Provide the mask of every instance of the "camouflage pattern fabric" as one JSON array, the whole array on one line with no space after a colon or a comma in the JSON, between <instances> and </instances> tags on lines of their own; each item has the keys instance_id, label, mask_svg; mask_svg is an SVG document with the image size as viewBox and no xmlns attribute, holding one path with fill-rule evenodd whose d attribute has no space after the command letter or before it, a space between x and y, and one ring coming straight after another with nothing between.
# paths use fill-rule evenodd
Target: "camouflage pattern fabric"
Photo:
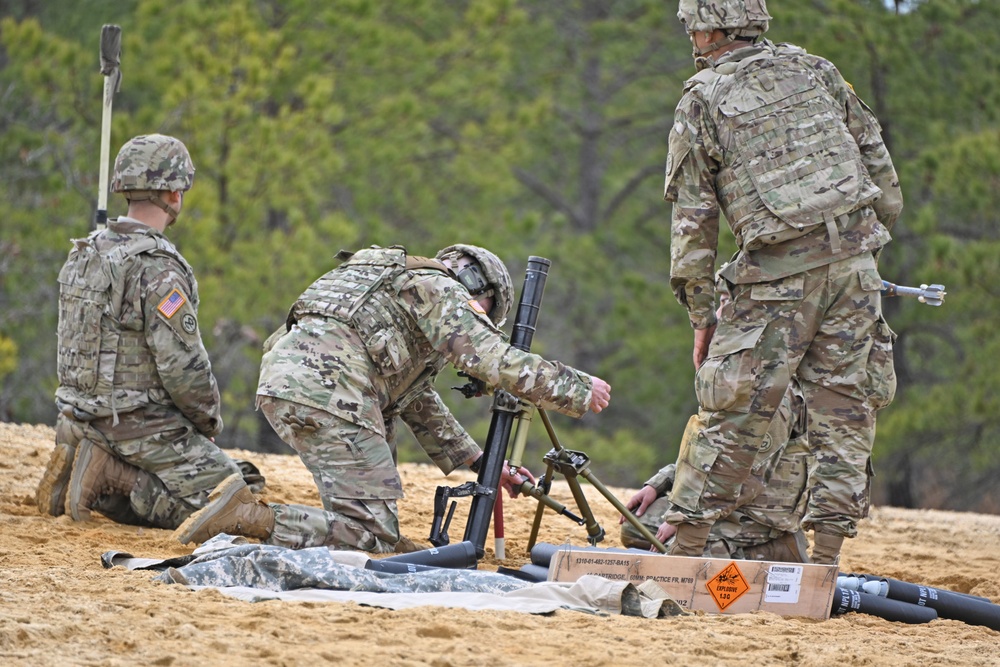
<instances>
[{"instance_id":1,"label":"camouflage pattern fabric","mask_svg":"<svg viewBox=\"0 0 1000 667\"><path fill-rule=\"evenodd\" d=\"M296 550L275 546L250 544L207 552L186 565L164 572L153 579L167 583L181 582L194 586L240 586L276 591L310 588L388 593L468 592L502 594L533 585L508 575L472 570L440 569L401 574L372 571L339 563L325 546ZM221 534L217 539L229 537Z\"/></svg>"},{"instance_id":2,"label":"camouflage pattern fabric","mask_svg":"<svg viewBox=\"0 0 1000 667\"><path fill-rule=\"evenodd\" d=\"M459 282L443 271L430 268L399 269L403 264L394 249L386 249L385 272L394 276L383 282L367 281L349 263L319 279L296 304L308 303L309 312L328 312L331 316L299 313L289 331L273 335L266 344L258 389L258 404L280 437L295 449L315 479L324 508L273 505L277 521L269 542L298 548L321 545L378 552L391 551L399 535L395 500L404 494L395 465L394 428L397 415L432 460L446 475L481 451L444 404L432 385L438 372L449 362L468 374L544 407L579 417L589 409L591 377L563 364L509 347L500 332ZM354 293L371 299L372 319L391 324L371 335L380 341L376 352L361 339L355 326L338 318L336 306L322 303L324 293L339 303L357 303ZM377 253L367 253L367 261L378 262Z\"/></svg>"},{"instance_id":3,"label":"camouflage pattern fabric","mask_svg":"<svg viewBox=\"0 0 1000 667\"><path fill-rule=\"evenodd\" d=\"M494 387L502 388L543 408L578 417L589 409L591 376L559 363L510 347L486 315L474 306L470 295L460 283L442 272L425 269L405 271L383 288L404 311L412 328L388 333L384 356L400 360L398 372L390 375L378 367L352 325L329 317L305 316L286 334L277 339L262 361L258 394L278 397L321 409L385 435L385 413L400 411L433 384L434 378L447 362ZM401 361L418 349L422 356ZM344 283L342 290L356 289L352 284Z\"/></svg>"},{"instance_id":4,"label":"camouflage pattern fabric","mask_svg":"<svg viewBox=\"0 0 1000 667\"><path fill-rule=\"evenodd\" d=\"M135 220L124 217L110 221L107 228L76 244L60 276L61 287L60 326L60 385L55 395L62 414L76 424L64 432L83 434L147 473L133 492L127 506L113 499L102 500L98 508L128 522L175 529L189 514L205 505L209 491L239 468L211 439L222 430L219 392L197 323L198 290L190 267L161 233ZM97 307L118 312L116 317L74 319L73 314L88 307L74 304L77 285L94 286L93 272L108 272L115 278L106 284L110 296ZM94 253L114 257L116 250L133 246L144 241L143 250L116 264L98 261ZM63 351L81 348L69 340L94 341L81 349L94 351L87 356ZM103 385L97 370L112 369ZM92 328L81 333L74 325Z\"/></svg>"},{"instance_id":5,"label":"camouflage pattern fabric","mask_svg":"<svg viewBox=\"0 0 1000 667\"><path fill-rule=\"evenodd\" d=\"M159 134L137 136L128 141L120 150L116 158L110 185L111 192L136 191L187 191L192 187L195 169L185 145L176 138Z\"/></svg>"},{"instance_id":6,"label":"camouflage pattern fabric","mask_svg":"<svg viewBox=\"0 0 1000 667\"><path fill-rule=\"evenodd\" d=\"M355 549L377 553L391 553L400 537L396 499L403 496L402 484L395 463L395 445L381 435L321 410L281 399L261 396L259 406L278 435L296 451L313 478L321 497L323 508L295 505L268 504L275 512L275 528L265 543L297 549L324 546L340 549Z\"/></svg>"},{"instance_id":7,"label":"camouflage pattern fabric","mask_svg":"<svg viewBox=\"0 0 1000 667\"><path fill-rule=\"evenodd\" d=\"M668 522L710 525L732 509L755 462L774 414L793 377L798 379L808 414L808 438L816 458L809 512L802 525L807 529L822 523L826 532L854 536L858 519L867 516L870 460L877 410L888 404L895 392L890 330L881 315L880 280L872 254L863 254L774 282L733 286L731 299L723 308L706 360L696 375L696 395L707 416L703 427L677 459L677 481L670 497L673 505L665 517Z\"/></svg>"},{"instance_id":8,"label":"camouflage pattern fabric","mask_svg":"<svg viewBox=\"0 0 1000 667\"><path fill-rule=\"evenodd\" d=\"M890 402L896 386L891 359L892 334L882 316L875 255L890 239L889 231L903 208L898 179L874 117L831 63L794 46L761 41L729 52L687 82L669 138L664 199L674 202L671 245L671 285L696 330L718 324L706 359L695 379L700 408L708 413L707 425L678 459L677 480L667 521L707 526L731 511L753 465L770 422L791 380L798 377L809 413L809 439L817 459L811 506L802 524L806 528L823 526L823 532L854 536L858 520L867 514L870 462L876 411ZM740 252L719 272L731 291L731 302L723 306L717 323L715 299L715 269L720 216L723 212L736 237ZM844 202L830 195L843 191Z\"/></svg>"},{"instance_id":9,"label":"camouflage pattern fabric","mask_svg":"<svg viewBox=\"0 0 1000 667\"><path fill-rule=\"evenodd\" d=\"M398 574L366 569L368 559L360 554L320 548L293 550L267 545L248 544L241 538L220 534L205 543L190 555L165 559L137 558L121 550L102 553L102 567L159 571L154 580L196 588L213 587L223 594L248 602L271 600L354 603L397 610L428 605L475 610L492 610L544 614L560 610L654 618L689 614L650 580L638 585L587 574L572 583L550 582L533 583L497 572L463 569L441 568Z\"/></svg>"},{"instance_id":10,"label":"camouflage pattern fabric","mask_svg":"<svg viewBox=\"0 0 1000 667\"><path fill-rule=\"evenodd\" d=\"M732 30L739 35L758 35L766 32L770 18L763 0L679 0L677 16L684 26L687 32L711 32L717 29Z\"/></svg>"},{"instance_id":11,"label":"camouflage pattern fabric","mask_svg":"<svg viewBox=\"0 0 1000 667\"><path fill-rule=\"evenodd\" d=\"M809 471L815 466L808 443L805 405L798 387L793 384L784 398L770 426L748 481L741 490L734 512L713 524L705 552L714 557L745 558L741 548L760 545L797 530L806 511ZM675 486L676 464L669 464L643 484L654 488L659 496L638 519L655 534L670 506L667 495ZM621 526L621 542L627 547L648 548L648 543L638 530L627 522Z\"/></svg>"},{"instance_id":12,"label":"camouflage pattern fabric","mask_svg":"<svg viewBox=\"0 0 1000 667\"><path fill-rule=\"evenodd\" d=\"M720 213L725 213L741 250L722 274L732 283L767 282L864 252L877 250L890 240L889 231L902 211L902 198L895 169L881 137L878 121L830 62L795 47L762 40L723 55L714 68L700 73L685 83L685 91L675 111L666 166L665 199L674 203L671 244L671 284L678 301L687 307L693 327L704 328L715 322L715 276ZM826 224L789 224L768 207L776 205L761 198L765 177L797 183L803 206L816 208L809 200L813 191L824 191L836 183L817 182L811 167L800 182L783 175L777 160L766 160L771 171L748 173L743 157L733 144L744 137L767 131L783 137L762 148L784 156L789 169L811 157L797 154L795 145L781 145L809 129L784 126L776 117L758 117L733 104L722 111L717 95L724 77L719 71L734 72L744 60L780 73L787 62L810 75L818 92L801 114L804 127L818 114L843 120L859 160L853 179L859 189L858 208L837 219L839 250L835 251ZM739 132L729 127L739 116L753 116ZM828 179L840 178L832 163L825 173ZM737 210L723 211L723 203L732 198ZM823 210L813 210L813 218L823 220ZM730 175L723 184L717 181L720 172ZM795 207L796 201L789 200L780 211ZM847 170L846 162L836 168Z\"/></svg>"}]
</instances>

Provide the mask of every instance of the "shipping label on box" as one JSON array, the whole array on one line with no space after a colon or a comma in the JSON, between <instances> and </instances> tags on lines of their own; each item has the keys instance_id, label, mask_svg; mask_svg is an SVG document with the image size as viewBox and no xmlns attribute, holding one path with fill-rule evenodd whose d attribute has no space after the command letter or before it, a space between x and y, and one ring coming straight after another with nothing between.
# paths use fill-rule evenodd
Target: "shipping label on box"
<instances>
[{"instance_id":1,"label":"shipping label on box","mask_svg":"<svg viewBox=\"0 0 1000 667\"><path fill-rule=\"evenodd\" d=\"M620 550L604 552L600 549L576 549L566 546L556 550L549 564L549 581L571 582L587 574L639 584L650 579L686 609L714 613L733 614L761 610L781 615L829 619L838 570L837 566L776 562L684 557Z\"/></svg>"}]
</instances>

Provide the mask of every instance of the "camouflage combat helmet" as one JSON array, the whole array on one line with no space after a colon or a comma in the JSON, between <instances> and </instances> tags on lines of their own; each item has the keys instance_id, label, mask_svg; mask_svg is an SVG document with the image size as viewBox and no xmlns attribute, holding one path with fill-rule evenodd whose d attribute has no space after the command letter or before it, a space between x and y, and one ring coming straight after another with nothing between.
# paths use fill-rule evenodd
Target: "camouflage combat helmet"
<instances>
[{"instance_id":1,"label":"camouflage combat helmet","mask_svg":"<svg viewBox=\"0 0 1000 667\"><path fill-rule=\"evenodd\" d=\"M767 31L770 18L764 0L680 0L677 16L689 34L697 32L711 32L719 29L726 35L726 39L711 44L695 53L695 57L703 55L732 42L738 37L758 37Z\"/></svg>"},{"instance_id":2,"label":"camouflage combat helmet","mask_svg":"<svg viewBox=\"0 0 1000 667\"><path fill-rule=\"evenodd\" d=\"M136 136L121 148L116 159L111 185L111 192L154 191L187 191L192 186L195 170L188 151L183 143L174 137L158 134Z\"/></svg>"},{"instance_id":3,"label":"camouflage combat helmet","mask_svg":"<svg viewBox=\"0 0 1000 667\"><path fill-rule=\"evenodd\" d=\"M489 295L493 297L494 304L489 314L490 319L498 326L502 326L513 304L514 291L512 281L505 265L495 254L481 247L463 244L455 244L441 250L436 254L436 259L455 259L464 255L474 259L482 273L481 278L485 279L485 285L477 285L476 273L468 268L457 271L460 280L474 296Z\"/></svg>"},{"instance_id":4,"label":"camouflage combat helmet","mask_svg":"<svg viewBox=\"0 0 1000 667\"><path fill-rule=\"evenodd\" d=\"M121 192L129 202L149 201L166 212L170 218L169 224L173 224L179 211L162 200L160 193L166 191L172 192L187 191L193 184L195 169L187 149L181 141L173 137L159 134L135 136L121 148L116 159L111 185L111 192Z\"/></svg>"}]
</instances>

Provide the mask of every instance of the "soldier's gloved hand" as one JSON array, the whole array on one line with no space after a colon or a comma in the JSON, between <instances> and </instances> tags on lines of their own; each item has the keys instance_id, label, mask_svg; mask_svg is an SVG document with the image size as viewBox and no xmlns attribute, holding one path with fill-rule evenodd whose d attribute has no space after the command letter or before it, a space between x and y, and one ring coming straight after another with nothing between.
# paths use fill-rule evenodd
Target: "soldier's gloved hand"
<instances>
[{"instance_id":1,"label":"soldier's gloved hand","mask_svg":"<svg viewBox=\"0 0 1000 667\"><path fill-rule=\"evenodd\" d=\"M312 417L307 417L304 419L296 415L289 415L285 418L285 422L291 427L293 431L299 432L305 434L311 434L316 432L320 427L319 423Z\"/></svg>"},{"instance_id":2,"label":"soldier's gloved hand","mask_svg":"<svg viewBox=\"0 0 1000 667\"><path fill-rule=\"evenodd\" d=\"M509 497L513 498L517 497L519 489L523 483L525 478L529 479L535 485L536 479L532 473L524 467L519 467L513 475L510 468L506 460L502 470L500 481L500 486L506 490Z\"/></svg>"},{"instance_id":3,"label":"soldier's gloved hand","mask_svg":"<svg viewBox=\"0 0 1000 667\"><path fill-rule=\"evenodd\" d=\"M643 516L646 510L656 499L658 494L654 488L648 485L644 485L642 489L632 496L625 505L626 509L632 512L637 518ZM622 514L619 519L619 524L623 525L627 519Z\"/></svg>"},{"instance_id":4,"label":"soldier's gloved hand","mask_svg":"<svg viewBox=\"0 0 1000 667\"><path fill-rule=\"evenodd\" d=\"M609 405L610 399L611 388L609 384L600 378L592 375L592 394L590 404L590 410L597 414Z\"/></svg>"}]
</instances>

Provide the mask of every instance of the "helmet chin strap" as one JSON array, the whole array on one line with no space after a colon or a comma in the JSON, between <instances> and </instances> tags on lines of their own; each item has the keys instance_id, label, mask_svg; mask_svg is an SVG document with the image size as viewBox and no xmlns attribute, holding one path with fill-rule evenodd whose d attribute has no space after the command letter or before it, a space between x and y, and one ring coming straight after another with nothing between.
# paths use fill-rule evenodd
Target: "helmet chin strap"
<instances>
[{"instance_id":1,"label":"helmet chin strap","mask_svg":"<svg viewBox=\"0 0 1000 667\"><path fill-rule=\"evenodd\" d=\"M168 227L175 223L179 214L178 210L164 202L157 191L143 190L123 191L123 193L128 202L148 201L163 210L168 215L169 219L167 226Z\"/></svg>"},{"instance_id":2,"label":"helmet chin strap","mask_svg":"<svg viewBox=\"0 0 1000 667\"><path fill-rule=\"evenodd\" d=\"M695 66L698 71L714 66L714 58L705 55L715 51L736 41L737 38L734 32L727 33L723 32L723 38L714 42L708 44L701 48L698 47L695 41L695 32L688 33L693 47L692 57L694 58ZM706 37L710 37L712 33L706 32Z\"/></svg>"}]
</instances>

